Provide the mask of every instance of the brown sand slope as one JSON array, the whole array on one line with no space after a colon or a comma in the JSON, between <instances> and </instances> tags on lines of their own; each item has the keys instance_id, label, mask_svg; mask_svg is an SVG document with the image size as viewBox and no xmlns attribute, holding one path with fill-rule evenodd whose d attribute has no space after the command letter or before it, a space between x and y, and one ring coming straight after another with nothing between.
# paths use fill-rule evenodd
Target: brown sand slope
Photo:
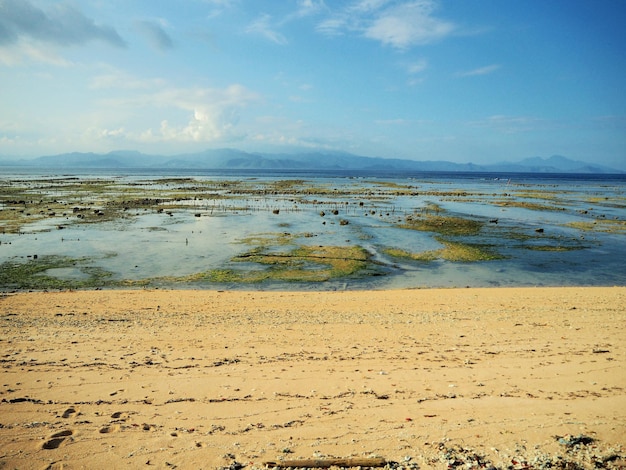
<instances>
[{"instance_id":1,"label":"brown sand slope","mask_svg":"<svg viewBox=\"0 0 626 470\"><path fill-rule=\"evenodd\" d=\"M483 463L523 468L526 462L554 459L556 454L579 461L584 468L592 468L594 455L604 468L624 465L626 420L626 287L610 288L451 289L370 292L294 293L177 291L115 291L11 294L1 297L0 468L178 468L263 467L264 462L301 458L378 456L419 468L444 468Z\"/></svg>"}]
</instances>

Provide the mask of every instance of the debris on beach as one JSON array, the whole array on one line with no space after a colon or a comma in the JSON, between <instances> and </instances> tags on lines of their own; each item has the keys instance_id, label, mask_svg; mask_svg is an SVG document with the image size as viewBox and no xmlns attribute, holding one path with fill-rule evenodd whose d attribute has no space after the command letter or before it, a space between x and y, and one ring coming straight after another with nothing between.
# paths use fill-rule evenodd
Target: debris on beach
<instances>
[{"instance_id":1,"label":"debris on beach","mask_svg":"<svg viewBox=\"0 0 626 470\"><path fill-rule=\"evenodd\" d=\"M569 448L571 448L580 445L588 445L596 441L594 438L581 434L577 436L566 435L562 437L560 436L555 436L558 443L564 445Z\"/></svg>"},{"instance_id":2,"label":"debris on beach","mask_svg":"<svg viewBox=\"0 0 626 470\"><path fill-rule=\"evenodd\" d=\"M469 469L475 469L484 468L491 469L495 468L489 459L485 456L470 448L464 448L459 445L447 447L444 443L440 443L439 446L440 451L439 462L446 464L448 469L462 468ZM432 463L437 463L433 461Z\"/></svg>"},{"instance_id":3,"label":"debris on beach","mask_svg":"<svg viewBox=\"0 0 626 470\"><path fill-rule=\"evenodd\" d=\"M448 445L444 442L438 443L438 456L433 456L428 460L431 465L443 464L447 469L484 469L493 470L497 469L520 470L535 469L539 470L556 469L578 470L591 469L622 469L626 467L626 461L621 453L621 448L601 447L596 439L586 435L581 434L576 436L569 435L561 436L555 436L556 442L566 448L565 452L550 453L537 448L532 452L528 453L522 445L511 454L496 449L492 449L497 457L492 460L486 455L474 449L457 445Z\"/></svg>"},{"instance_id":4,"label":"debris on beach","mask_svg":"<svg viewBox=\"0 0 626 470\"><path fill-rule=\"evenodd\" d=\"M372 468L385 466L387 463L384 458L374 457L376 458L331 458L315 459L289 460L274 462L275 461L266 462L265 465L271 468L319 468L342 467L346 468L359 467L367 467Z\"/></svg>"}]
</instances>

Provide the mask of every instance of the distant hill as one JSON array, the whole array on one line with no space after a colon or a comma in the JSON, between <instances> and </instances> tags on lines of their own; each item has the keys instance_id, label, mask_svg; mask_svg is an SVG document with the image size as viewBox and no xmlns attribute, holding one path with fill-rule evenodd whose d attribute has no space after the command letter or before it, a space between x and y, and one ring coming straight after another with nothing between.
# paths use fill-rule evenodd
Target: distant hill
<instances>
[{"instance_id":1,"label":"distant hill","mask_svg":"<svg viewBox=\"0 0 626 470\"><path fill-rule=\"evenodd\" d=\"M623 171L612 168L606 166L573 160L558 155L554 155L548 158L536 157L527 158L515 163L502 163L488 166L494 171L511 172L551 173L579 173L583 174L588 173L615 174L624 173Z\"/></svg>"},{"instance_id":2,"label":"distant hill","mask_svg":"<svg viewBox=\"0 0 626 470\"><path fill-rule=\"evenodd\" d=\"M67 169L82 168L120 169L127 168L204 169L311 170L358 170L439 172L444 171L517 173L521 172L538 173L593 173L616 174L625 172L613 168L570 159L556 155L548 158L534 157L515 162L505 162L487 165L467 163L463 164L445 161L420 161L401 159L359 156L343 152L311 152L284 154L250 153L234 149L224 148L169 156L144 154L136 151L121 150L102 154L77 152L40 157L28 160L0 161L0 165L4 165Z\"/></svg>"}]
</instances>

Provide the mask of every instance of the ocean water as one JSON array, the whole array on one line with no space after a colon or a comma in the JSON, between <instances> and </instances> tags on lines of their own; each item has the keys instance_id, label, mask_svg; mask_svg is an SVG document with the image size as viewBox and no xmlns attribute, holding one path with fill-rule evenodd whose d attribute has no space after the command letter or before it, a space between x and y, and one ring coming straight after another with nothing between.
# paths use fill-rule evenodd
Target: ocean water
<instances>
[{"instance_id":1,"label":"ocean water","mask_svg":"<svg viewBox=\"0 0 626 470\"><path fill-rule=\"evenodd\" d=\"M139 187L142 193L178 189L186 194L185 200L159 206L165 211L130 209L128 216L96 223L78 223L71 214L42 217L22 227L19 233L0 233L0 263L26 263L49 256L62 256L79 260L75 266L52 268L44 274L71 281L86 277L94 268L107 272L112 280L144 281L151 286L185 288L291 290L378 289L436 287L626 285L626 175L419 173L367 171L299 171L95 170L57 171L5 168L0 176L0 211L9 211L10 188L32 184L33 192L62 201L72 192L58 182L70 178L73 184L111 180L119 191ZM257 270L268 269L256 263L233 263L233 258L250 250L252 246L277 237L277 233L289 237L297 246L358 246L367 251L374 265L367 276L352 276L321 282L266 281L257 283L191 281L181 282L179 278L216 269ZM503 258L489 261L455 262L441 259L425 262L389 256L388 247L418 253L442 249L442 237L436 233L402 228L402 223L408 215L434 213L479 221L484 225L477 235L446 237L451 241L488 247ZM187 198L196 185L204 185L198 197ZM264 250L288 250L290 246L264 246ZM213 188L215 197L207 197L206 186ZM222 182L230 183L227 189L219 189ZM246 189L233 195L232 188ZM297 181L284 187L275 184ZM171 178L189 178L172 183Z\"/></svg>"}]
</instances>

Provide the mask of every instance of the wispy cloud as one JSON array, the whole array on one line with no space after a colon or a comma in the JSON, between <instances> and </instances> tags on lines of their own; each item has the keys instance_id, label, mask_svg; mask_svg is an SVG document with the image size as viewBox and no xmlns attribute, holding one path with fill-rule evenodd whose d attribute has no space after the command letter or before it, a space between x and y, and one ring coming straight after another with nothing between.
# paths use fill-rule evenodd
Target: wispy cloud
<instances>
[{"instance_id":1,"label":"wispy cloud","mask_svg":"<svg viewBox=\"0 0 626 470\"><path fill-rule=\"evenodd\" d=\"M3 47L0 43L0 63L10 67L17 66L26 61L33 61L39 63L62 67L72 66L71 62L60 56L54 48L48 45L40 43L35 43L30 40L24 40L9 47Z\"/></svg>"},{"instance_id":2,"label":"wispy cloud","mask_svg":"<svg viewBox=\"0 0 626 470\"><path fill-rule=\"evenodd\" d=\"M396 119L388 119L374 120L375 124L381 125L398 126L403 126L408 124L408 122L406 119L398 118Z\"/></svg>"},{"instance_id":3,"label":"wispy cloud","mask_svg":"<svg viewBox=\"0 0 626 470\"><path fill-rule=\"evenodd\" d=\"M58 4L45 11L32 4L29 0L1 0L0 5L0 47L15 44L23 39L39 41L60 46L71 46L80 45L93 40L101 41L115 47L126 47L126 43L113 27L103 25L99 25L72 6L65 4Z\"/></svg>"},{"instance_id":4,"label":"wispy cloud","mask_svg":"<svg viewBox=\"0 0 626 470\"><path fill-rule=\"evenodd\" d=\"M422 72L428 68L428 62L423 59L416 62L412 63L407 66L407 71L410 75L414 75L418 74Z\"/></svg>"},{"instance_id":5,"label":"wispy cloud","mask_svg":"<svg viewBox=\"0 0 626 470\"><path fill-rule=\"evenodd\" d=\"M297 18L302 18L318 14L318 13L329 10L328 8L323 0L297 0L298 7L294 14L290 15L290 17Z\"/></svg>"},{"instance_id":6,"label":"wispy cloud","mask_svg":"<svg viewBox=\"0 0 626 470\"><path fill-rule=\"evenodd\" d=\"M554 126L554 124L544 119L530 116L519 116L497 115L493 115L484 119L470 122L467 124L472 127L487 127L506 134L515 134L519 133L546 129Z\"/></svg>"},{"instance_id":7,"label":"wispy cloud","mask_svg":"<svg viewBox=\"0 0 626 470\"><path fill-rule=\"evenodd\" d=\"M426 59L422 59L415 62L406 65L406 72L409 74L408 85L413 86L423 82L424 80L423 72L428 68L428 63Z\"/></svg>"},{"instance_id":8,"label":"wispy cloud","mask_svg":"<svg viewBox=\"0 0 626 470\"><path fill-rule=\"evenodd\" d=\"M275 43L281 45L286 45L288 42L286 37L282 33L278 32L272 22L272 17L267 14L263 14L251 23L246 29L246 33L258 35Z\"/></svg>"},{"instance_id":9,"label":"wispy cloud","mask_svg":"<svg viewBox=\"0 0 626 470\"><path fill-rule=\"evenodd\" d=\"M137 29L146 39L151 46L160 51L165 51L173 48L174 44L172 39L159 22L146 20L144 21L137 21L135 25Z\"/></svg>"},{"instance_id":10,"label":"wispy cloud","mask_svg":"<svg viewBox=\"0 0 626 470\"><path fill-rule=\"evenodd\" d=\"M274 19L270 14L263 14L256 18L245 30L246 33L257 35L277 44L282 45L287 45L289 41L279 30L284 26L289 23L322 13L330 11L323 0L297 0L297 8L289 13L279 18Z\"/></svg>"},{"instance_id":11,"label":"wispy cloud","mask_svg":"<svg viewBox=\"0 0 626 470\"><path fill-rule=\"evenodd\" d=\"M342 10L336 11L318 24L317 31L327 35L338 35L348 33L356 33L384 44L399 49L407 49L414 46L424 45L447 37L456 30L456 24L439 18L434 15L437 5L434 0L416 0L402 1L378 0L359 0L353 2Z\"/></svg>"},{"instance_id":12,"label":"wispy cloud","mask_svg":"<svg viewBox=\"0 0 626 470\"><path fill-rule=\"evenodd\" d=\"M326 18L319 23L316 27L317 31L327 36L338 36L343 34L347 28L348 24L348 20L347 16L343 15L333 15L332 17Z\"/></svg>"},{"instance_id":13,"label":"wispy cloud","mask_svg":"<svg viewBox=\"0 0 626 470\"><path fill-rule=\"evenodd\" d=\"M626 115L605 115L601 116L596 116L590 119L592 122L609 128L624 129L626 128Z\"/></svg>"},{"instance_id":14,"label":"wispy cloud","mask_svg":"<svg viewBox=\"0 0 626 470\"><path fill-rule=\"evenodd\" d=\"M462 77L478 76L491 74L501 68L501 66L497 64L490 65L474 69L467 71L457 73L457 76Z\"/></svg>"},{"instance_id":15,"label":"wispy cloud","mask_svg":"<svg viewBox=\"0 0 626 470\"><path fill-rule=\"evenodd\" d=\"M160 78L154 78L144 79L138 78L126 72L107 65L101 65L100 67L102 70L100 74L93 77L89 84L89 88L93 90L158 90L168 85L164 79Z\"/></svg>"},{"instance_id":16,"label":"wispy cloud","mask_svg":"<svg viewBox=\"0 0 626 470\"><path fill-rule=\"evenodd\" d=\"M235 4L237 0L200 0L202 1L210 6L212 9L208 15L208 18L214 18L219 16L226 10L230 8Z\"/></svg>"},{"instance_id":17,"label":"wispy cloud","mask_svg":"<svg viewBox=\"0 0 626 470\"><path fill-rule=\"evenodd\" d=\"M300 151L304 148L322 150L337 150L341 146L333 145L338 140L332 136L322 139L316 137L311 125L301 120L292 121L282 117L270 116L262 116L256 120L258 132L252 133L246 136L246 141L252 144L255 149L266 146L275 150L276 147L281 147L286 150L291 149Z\"/></svg>"},{"instance_id":18,"label":"wispy cloud","mask_svg":"<svg viewBox=\"0 0 626 470\"><path fill-rule=\"evenodd\" d=\"M348 12L365 13L377 10L390 3L392 0L356 0L351 3L347 8Z\"/></svg>"},{"instance_id":19,"label":"wispy cloud","mask_svg":"<svg viewBox=\"0 0 626 470\"><path fill-rule=\"evenodd\" d=\"M200 0L204 3L208 4L213 7L218 8L228 8L234 5L237 1L238 0Z\"/></svg>"}]
</instances>

